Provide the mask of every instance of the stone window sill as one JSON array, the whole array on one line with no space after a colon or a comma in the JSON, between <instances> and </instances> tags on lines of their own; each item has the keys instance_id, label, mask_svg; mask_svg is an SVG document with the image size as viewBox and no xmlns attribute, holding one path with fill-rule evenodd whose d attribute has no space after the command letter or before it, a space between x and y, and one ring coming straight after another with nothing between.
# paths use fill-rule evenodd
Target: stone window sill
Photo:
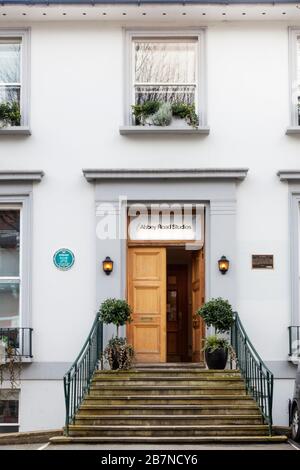
<instances>
[{"instance_id":1,"label":"stone window sill","mask_svg":"<svg viewBox=\"0 0 300 470\"><path fill-rule=\"evenodd\" d=\"M184 135L191 134L204 135L208 135L210 131L210 127L201 127L197 128L187 127L167 127L153 126L149 127L145 126L138 126L130 125L128 126L122 126L118 129L121 135L146 135L144 134L153 135L166 135L170 134L176 135L180 134Z\"/></svg>"},{"instance_id":2,"label":"stone window sill","mask_svg":"<svg viewBox=\"0 0 300 470\"><path fill-rule=\"evenodd\" d=\"M291 126L286 129L286 135L292 135L299 134L300 136L300 126Z\"/></svg>"},{"instance_id":3,"label":"stone window sill","mask_svg":"<svg viewBox=\"0 0 300 470\"><path fill-rule=\"evenodd\" d=\"M31 135L31 131L29 127L27 126L11 126L13 127L0 128L0 136L3 135Z\"/></svg>"}]
</instances>

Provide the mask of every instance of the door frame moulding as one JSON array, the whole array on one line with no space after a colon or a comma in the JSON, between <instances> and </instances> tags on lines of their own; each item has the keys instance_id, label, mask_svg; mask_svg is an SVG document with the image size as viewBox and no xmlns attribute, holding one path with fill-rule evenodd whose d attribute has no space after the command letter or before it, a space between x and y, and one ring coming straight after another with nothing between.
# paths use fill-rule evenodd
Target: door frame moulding
<instances>
[{"instance_id":1,"label":"door frame moulding","mask_svg":"<svg viewBox=\"0 0 300 470\"><path fill-rule=\"evenodd\" d=\"M238 184L246 178L248 172L247 168L164 169L163 169L84 169L83 174L87 181L95 185L96 225L100 221L96 211L99 205L107 205L110 215L115 215L119 221L119 229L123 235L114 239L96 239L96 273L97 293L96 306L107 297L126 297L127 267L126 259L127 241L123 231L127 224L127 202L172 202L205 204L206 208L205 221L205 247L206 299L219 296L227 298L235 307L236 283L235 253L236 245L236 192ZM108 255L115 258L114 271L110 276L106 276L99 267L99 263ZM218 272L217 261L221 255L226 255L231 262L231 268L225 277ZM105 336L105 342L112 335L108 327Z\"/></svg>"}]
</instances>

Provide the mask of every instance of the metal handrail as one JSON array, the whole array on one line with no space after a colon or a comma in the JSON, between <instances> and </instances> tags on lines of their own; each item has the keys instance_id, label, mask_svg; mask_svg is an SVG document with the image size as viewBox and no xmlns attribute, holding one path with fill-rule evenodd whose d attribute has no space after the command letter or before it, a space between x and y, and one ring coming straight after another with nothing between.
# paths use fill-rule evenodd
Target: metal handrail
<instances>
[{"instance_id":1,"label":"metal handrail","mask_svg":"<svg viewBox=\"0 0 300 470\"><path fill-rule=\"evenodd\" d=\"M289 335L289 356L298 357L299 359L300 355L300 326L298 325L292 325L288 327Z\"/></svg>"},{"instance_id":2,"label":"metal handrail","mask_svg":"<svg viewBox=\"0 0 300 470\"><path fill-rule=\"evenodd\" d=\"M20 358L33 358L32 349L32 336L33 328L22 327L18 328L14 328L8 327L10 328L0 328L0 340L4 340L7 344L7 345L11 347L14 355Z\"/></svg>"},{"instance_id":3,"label":"metal handrail","mask_svg":"<svg viewBox=\"0 0 300 470\"><path fill-rule=\"evenodd\" d=\"M269 427L269 432L272 436L272 426L273 422L272 417L273 395L274 379L273 374L265 364L257 352L248 337L237 313L235 313L234 322L231 329L231 343L236 355L236 365L240 370L246 384L247 391L255 400L259 407L265 422Z\"/></svg>"},{"instance_id":4,"label":"metal handrail","mask_svg":"<svg viewBox=\"0 0 300 470\"><path fill-rule=\"evenodd\" d=\"M98 314L95 319L89 334L79 354L63 378L66 411L65 428L66 435L68 433L68 429L70 424L74 423L75 415L87 393L89 393L91 383L93 375L98 366L101 359L103 347L103 324L99 319Z\"/></svg>"}]
</instances>

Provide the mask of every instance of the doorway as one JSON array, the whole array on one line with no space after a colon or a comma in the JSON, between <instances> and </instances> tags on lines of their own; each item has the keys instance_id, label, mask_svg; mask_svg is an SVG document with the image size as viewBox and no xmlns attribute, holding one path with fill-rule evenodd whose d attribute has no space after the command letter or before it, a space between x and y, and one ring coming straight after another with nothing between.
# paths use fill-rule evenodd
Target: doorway
<instances>
[{"instance_id":1,"label":"doorway","mask_svg":"<svg viewBox=\"0 0 300 470\"><path fill-rule=\"evenodd\" d=\"M133 320L127 327L127 339L134 346L136 362L142 363L177 362L200 362L202 358L201 345L204 334L204 326L202 320L194 313L204 302L204 249L192 251L186 250L184 245L178 246L155 246L128 246L128 268L127 281L128 301L132 308L133 312L132 316Z\"/></svg>"}]
</instances>

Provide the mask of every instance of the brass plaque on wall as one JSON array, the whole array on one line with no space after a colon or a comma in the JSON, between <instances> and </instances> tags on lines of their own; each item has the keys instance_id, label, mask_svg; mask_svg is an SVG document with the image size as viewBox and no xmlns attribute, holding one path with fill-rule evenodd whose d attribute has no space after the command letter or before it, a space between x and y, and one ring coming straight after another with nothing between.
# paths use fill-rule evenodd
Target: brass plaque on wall
<instances>
[{"instance_id":1,"label":"brass plaque on wall","mask_svg":"<svg viewBox=\"0 0 300 470\"><path fill-rule=\"evenodd\" d=\"M274 267L274 255L252 255L252 269L273 269Z\"/></svg>"}]
</instances>

